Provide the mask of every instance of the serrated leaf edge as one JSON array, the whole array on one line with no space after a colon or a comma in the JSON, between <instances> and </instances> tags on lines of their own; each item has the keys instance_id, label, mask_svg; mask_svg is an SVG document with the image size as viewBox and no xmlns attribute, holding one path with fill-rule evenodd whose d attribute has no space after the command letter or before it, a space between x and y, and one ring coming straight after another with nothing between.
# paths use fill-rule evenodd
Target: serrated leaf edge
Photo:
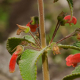
<instances>
[{"instance_id":1,"label":"serrated leaf edge","mask_svg":"<svg viewBox=\"0 0 80 80\"><path fill-rule=\"evenodd\" d=\"M11 37L11 38L8 38L7 42L6 42L6 48L10 54L8 47L9 47L9 44L8 43L10 39L21 39L21 38ZM22 40L24 40L22 39Z\"/></svg>"},{"instance_id":2,"label":"serrated leaf edge","mask_svg":"<svg viewBox=\"0 0 80 80\"><path fill-rule=\"evenodd\" d=\"M66 76L61 80L65 80L65 78L70 77L76 75L80 75L80 73L75 73L77 74L71 74ZM75 79L75 78L74 77L74 79Z\"/></svg>"},{"instance_id":3,"label":"serrated leaf edge","mask_svg":"<svg viewBox=\"0 0 80 80\"><path fill-rule=\"evenodd\" d=\"M42 51L41 53L37 58L37 60L36 58L34 65L35 63L35 80L37 79L37 64L36 66L37 61L40 57L41 55L42 57L43 52L48 48L48 46L44 48L45 49L40 51ZM22 69L21 71L20 67L19 65L20 73L22 75L21 73ZM25 80L23 76L21 77ZM22 57L21 56L21 58L22 58ZM21 60L21 59L20 58L20 60ZM19 62L20 64L20 61Z\"/></svg>"}]
</instances>

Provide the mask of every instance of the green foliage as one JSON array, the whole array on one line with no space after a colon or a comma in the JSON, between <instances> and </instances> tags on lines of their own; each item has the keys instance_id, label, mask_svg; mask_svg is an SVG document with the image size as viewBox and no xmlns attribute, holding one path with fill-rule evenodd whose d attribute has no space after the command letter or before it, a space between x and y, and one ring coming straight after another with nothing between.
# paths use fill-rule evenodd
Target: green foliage
<instances>
[{"instance_id":1,"label":"green foliage","mask_svg":"<svg viewBox=\"0 0 80 80\"><path fill-rule=\"evenodd\" d=\"M38 58L40 58L44 52L49 51L47 50L51 50L51 48L55 45L57 44L54 42L52 44L47 47L46 47L40 51L33 50L29 49L26 49L23 53L23 54L18 57L17 62L19 62L20 73L21 73L23 80L36 80L37 74L37 68L36 64L38 60ZM18 45L22 43L22 41L26 41L28 43L33 43L31 44L35 45L35 41L33 37L29 35L25 35L27 36L24 36L24 38L9 38L7 42L7 47L6 45L8 52L9 50L10 55L11 53L11 56L14 51L13 49ZM79 66L72 72L73 73L63 78L63 80L72 80L76 78L80 77L80 66ZM66 49L71 49L80 50L80 42L76 42L78 43L74 43L73 45L59 45L61 44L57 45L61 48ZM63 20L65 15L63 11L57 18L58 20L61 24L62 25L66 24L65 23L65 20ZM67 0L68 3L70 8L71 14L71 18L73 15L73 1L71 0ZM34 22L30 23L33 25L37 23L39 24L39 20L38 17L33 17L30 19ZM25 32L27 33L28 32L30 28L28 28ZM54 0L54 2L56 2L59 0ZM49 15L48 17L52 19L51 15L50 17ZM4 20L4 17L0 18ZM12 2L14 0L10 1ZM36 38L35 35L34 37ZM9 1L11 0L7 0Z\"/></svg>"},{"instance_id":2,"label":"green foliage","mask_svg":"<svg viewBox=\"0 0 80 80\"><path fill-rule=\"evenodd\" d=\"M12 55L12 53L15 51L13 49L18 45L22 42L21 41L25 40L24 39L18 38L9 38L7 41L6 47L9 53Z\"/></svg>"},{"instance_id":3,"label":"green foliage","mask_svg":"<svg viewBox=\"0 0 80 80\"><path fill-rule=\"evenodd\" d=\"M80 41L78 41L72 45L75 45L73 46L80 47Z\"/></svg>"},{"instance_id":4,"label":"green foliage","mask_svg":"<svg viewBox=\"0 0 80 80\"><path fill-rule=\"evenodd\" d=\"M72 8L73 6L73 1L71 0L67 0L70 5L71 3Z\"/></svg>"},{"instance_id":5,"label":"green foliage","mask_svg":"<svg viewBox=\"0 0 80 80\"><path fill-rule=\"evenodd\" d=\"M25 38L26 39L22 38L18 38L12 37L14 38L9 38L7 41L6 47L9 53L12 55L12 53L15 51L13 49L18 45L22 43L22 41L25 41L29 43L35 44L35 42L32 36L28 35L24 36Z\"/></svg>"},{"instance_id":6,"label":"green foliage","mask_svg":"<svg viewBox=\"0 0 80 80\"><path fill-rule=\"evenodd\" d=\"M39 18L37 16L33 16L32 18L31 16L31 20L34 21L30 24L33 25L34 25L38 23L39 25Z\"/></svg>"},{"instance_id":7,"label":"green foliage","mask_svg":"<svg viewBox=\"0 0 80 80\"><path fill-rule=\"evenodd\" d=\"M80 66L78 66L78 68L77 66L73 72L72 70L72 74L68 75L62 79L65 80L72 80L76 78L79 78L80 76Z\"/></svg>"},{"instance_id":8,"label":"green foliage","mask_svg":"<svg viewBox=\"0 0 80 80\"><path fill-rule=\"evenodd\" d=\"M21 60L19 62L20 73L21 73L23 80L36 80L37 72L37 68L36 63L38 59L46 49L48 47L45 48L40 51L31 50L29 49L25 50L21 56Z\"/></svg>"},{"instance_id":9,"label":"green foliage","mask_svg":"<svg viewBox=\"0 0 80 80\"><path fill-rule=\"evenodd\" d=\"M25 29L25 33L29 33L30 29L30 27L28 27Z\"/></svg>"},{"instance_id":10,"label":"green foliage","mask_svg":"<svg viewBox=\"0 0 80 80\"><path fill-rule=\"evenodd\" d=\"M70 8L71 14L71 19L73 15L73 1L71 0L67 0L68 3Z\"/></svg>"},{"instance_id":11,"label":"green foliage","mask_svg":"<svg viewBox=\"0 0 80 80\"><path fill-rule=\"evenodd\" d=\"M57 18L59 22L63 21L65 15L66 14L62 11L58 16Z\"/></svg>"},{"instance_id":12,"label":"green foliage","mask_svg":"<svg viewBox=\"0 0 80 80\"><path fill-rule=\"evenodd\" d=\"M66 45L58 44L59 47L65 49L71 49L80 50L80 47L78 47L71 45Z\"/></svg>"},{"instance_id":13,"label":"green foliage","mask_svg":"<svg viewBox=\"0 0 80 80\"><path fill-rule=\"evenodd\" d=\"M29 35L25 35L24 37L26 41L27 40L30 44L31 43L35 44L35 41L33 37ZM35 36L34 36L35 38L37 37Z\"/></svg>"}]
</instances>

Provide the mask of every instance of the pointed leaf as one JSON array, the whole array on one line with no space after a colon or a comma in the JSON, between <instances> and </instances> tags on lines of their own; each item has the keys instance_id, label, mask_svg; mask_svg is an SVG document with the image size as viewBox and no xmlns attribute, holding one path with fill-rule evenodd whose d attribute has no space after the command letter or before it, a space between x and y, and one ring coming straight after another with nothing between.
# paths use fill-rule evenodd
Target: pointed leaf
<instances>
[{"instance_id":1,"label":"pointed leaf","mask_svg":"<svg viewBox=\"0 0 80 80\"><path fill-rule=\"evenodd\" d=\"M36 80L37 74L37 68L36 63L38 59L46 49L47 47L41 50L42 51L38 51L27 49L21 56L21 60L19 62L20 73L21 73L23 80Z\"/></svg>"},{"instance_id":2,"label":"pointed leaf","mask_svg":"<svg viewBox=\"0 0 80 80\"><path fill-rule=\"evenodd\" d=\"M73 72L72 70L72 74L68 75L62 79L65 80L73 80L77 78L80 78L80 66L78 66L78 68L77 66Z\"/></svg>"}]
</instances>

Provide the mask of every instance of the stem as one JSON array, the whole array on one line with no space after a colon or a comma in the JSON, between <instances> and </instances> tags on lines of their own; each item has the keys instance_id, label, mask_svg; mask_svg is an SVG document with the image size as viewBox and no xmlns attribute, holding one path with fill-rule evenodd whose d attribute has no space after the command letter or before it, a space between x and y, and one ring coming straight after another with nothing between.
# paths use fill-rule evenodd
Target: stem
<instances>
[{"instance_id":1,"label":"stem","mask_svg":"<svg viewBox=\"0 0 80 80\"><path fill-rule=\"evenodd\" d=\"M56 34L58 29L59 29L60 25L59 21L58 21L54 32L52 38L50 42L50 45L52 43L54 38Z\"/></svg>"},{"instance_id":2,"label":"stem","mask_svg":"<svg viewBox=\"0 0 80 80\"><path fill-rule=\"evenodd\" d=\"M74 35L75 32L74 32L70 34L56 42L56 44L63 41L64 40L68 38L69 38Z\"/></svg>"},{"instance_id":3,"label":"stem","mask_svg":"<svg viewBox=\"0 0 80 80\"><path fill-rule=\"evenodd\" d=\"M72 49L79 50L80 52L80 48L72 45L57 45L61 48L68 49Z\"/></svg>"},{"instance_id":4,"label":"stem","mask_svg":"<svg viewBox=\"0 0 80 80\"><path fill-rule=\"evenodd\" d=\"M24 46L25 51L27 49L31 49L35 50L40 51L40 49L32 46L30 45L26 46Z\"/></svg>"},{"instance_id":5,"label":"stem","mask_svg":"<svg viewBox=\"0 0 80 80\"><path fill-rule=\"evenodd\" d=\"M38 0L38 8L39 12L38 10L39 14L39 20L40 32L41 46L42 48L46 47L46 38L45 34L44 21L44 13L43 0ZM47 52L44 52L42 56L42 62L43 76L43 80L50 80L49 74L48 63Z\"/></svg>"},{"instance_id":6,"label":"stem","mask_svg":"<svg viewBox=\"0 0 80 80\"><path fill-rule=\"evenodd\" d=\"M41 46L40 45L31 32L29 32L31 36L32 36L39 47L41 50Z\"/></svg>"}]
</instances>

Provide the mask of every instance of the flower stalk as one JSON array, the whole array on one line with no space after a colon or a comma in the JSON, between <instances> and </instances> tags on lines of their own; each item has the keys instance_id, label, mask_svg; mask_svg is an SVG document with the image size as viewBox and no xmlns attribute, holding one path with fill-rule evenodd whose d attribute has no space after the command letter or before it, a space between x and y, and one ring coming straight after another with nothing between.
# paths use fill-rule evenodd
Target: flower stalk
<instances>
[{"instance_id":1,"label":"flower stalk","mask_svg":"<svg viewBox=\"0 0 80 80\"><path fill-rule=\"evenodd\" d=\"M51 40L50 43L51 44L52 43L55 36L60 26L60 22L58 21L55 29Z\"/></svg>"},{"instance_id":2,"label":"flower stalk","mask_svg":"<svg viewBox=\"0 0 80 80\"><path fill-rule=\"evenodd\" d=\"M63 38L56 42L58 45L58 43L63 41L68 38L69 38L74 35L75 32L72 32L72 33Z\"/></svg>"},{"instance_id":3,"label":"flower stalk","mask_svg":"<svg viewBox=\"0 0 80 80\"><path fill-rule=\"evenodd\" d=\"M29 32L30 34L34 39L38 47L41 49L41 47L39 43L31 32Z\"/></svg>"},{"instance_id":4,"label":"flower stalk","mask_svg":"<svg viewBox=\"0 0 80 80\"><path fill-rule=\"evenodd\" d=\"M73 37L71 36L75 36L80 32L80 28L77 28L76 30L63 38L56 42L56 44L57 44L63 41L68 38Z\"/></svg>"}]
</instances>

